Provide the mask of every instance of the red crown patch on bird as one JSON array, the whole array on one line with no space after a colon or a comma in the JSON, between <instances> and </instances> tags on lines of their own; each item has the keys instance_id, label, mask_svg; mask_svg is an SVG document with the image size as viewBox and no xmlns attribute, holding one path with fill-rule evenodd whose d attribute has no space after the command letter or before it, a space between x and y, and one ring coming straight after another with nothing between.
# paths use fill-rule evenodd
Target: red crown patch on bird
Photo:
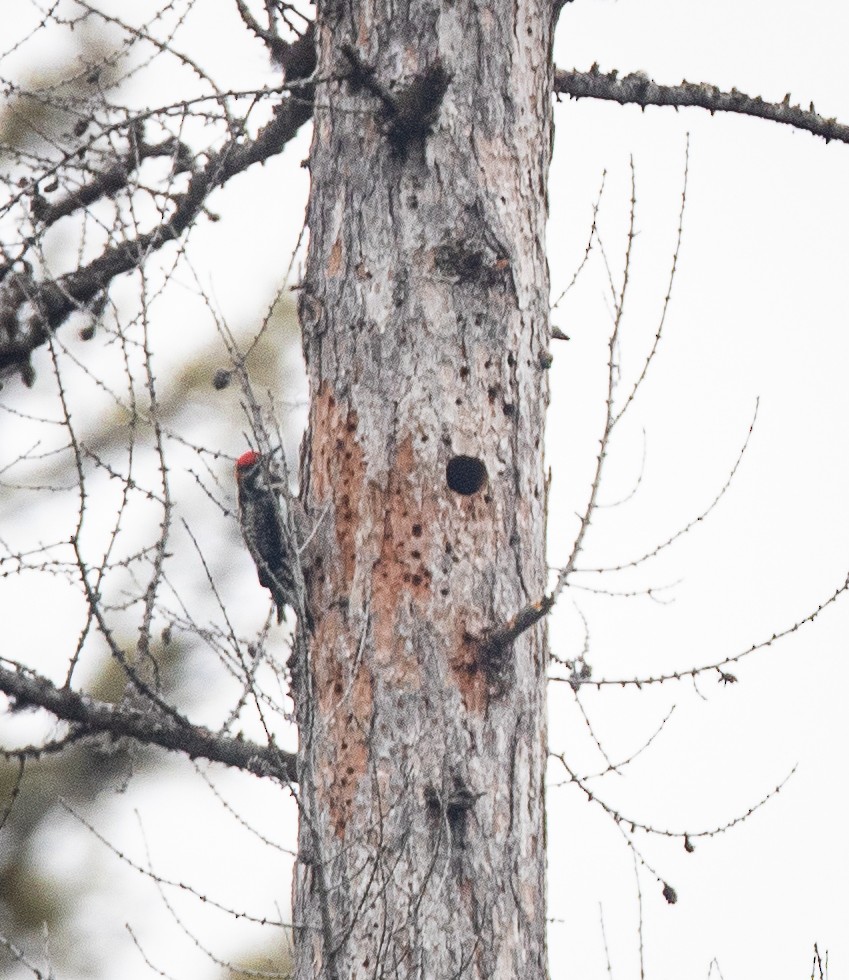
<instances>
[{"instance_id":1,"label":"red crown patch on bird","mask_svg":"<svg viewBox=\"0 0 849 980\"><path fill-rule=\"evenodd\" d=\"M235 466L237 470L242 470L253 465L261 459L261 457L259 453L253 450L248 450L237 459Z\"/></svg>"}]
</instances>

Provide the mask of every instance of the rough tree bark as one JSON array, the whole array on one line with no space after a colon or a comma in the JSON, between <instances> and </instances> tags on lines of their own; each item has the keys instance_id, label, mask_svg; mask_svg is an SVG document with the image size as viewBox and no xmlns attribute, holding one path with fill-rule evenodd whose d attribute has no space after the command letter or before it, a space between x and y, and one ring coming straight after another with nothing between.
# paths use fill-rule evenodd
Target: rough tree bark
<instances>
[{"instance_id":1,"label":"rough tree bark","mask_svg":"<svg viewBox=\"0 0 849 980\"><path fill-rule=\"evenodd\" d=\"M308 578L316 631L294 676L300 729L300 858L296 874L297 977L546 977L544 778L546 633L541 622L504 650L486 645L485 636L543 593L546 486L543 465L543 423L548 398L549 282L544 246L551 133L553 7L530 0L495 0L485 5L429 0L363 3L320 4L317 21L318 79L311 158L310 248L299 304L312 399L302 476L304 500L326 529L321 561Z\"/></svg>"}]
</instances>

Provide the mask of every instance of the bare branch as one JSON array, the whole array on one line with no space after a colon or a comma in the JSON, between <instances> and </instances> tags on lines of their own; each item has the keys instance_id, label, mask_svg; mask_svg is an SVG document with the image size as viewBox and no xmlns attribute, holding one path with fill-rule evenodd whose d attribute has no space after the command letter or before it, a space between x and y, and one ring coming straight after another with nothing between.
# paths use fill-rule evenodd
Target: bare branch
<instances>
[{"instance_id":1,"label":"bare branch","mask_svg":"<svg viewBox=\"0 0 849 980\"><path fill-rule=\"evenodd\" d=\"M34 198L34 217L45 226L50 226L61 218L87 207L103 197L111 196L128 186L132 174L138 170L144 160L157 157L171 157L173 161L173 174L192 170L191 152L187 145L177 140L169 139L157 144L136 143L130 152L120 159L111 167L94 177L86 184L54 203L48 204L43 197Z\"/></svg>"},{"instance_id":2,"label":"bare branch","mask_svg":"<svg viewBox=\"0 0 849 980\"><path fill-rule=\"evenodd\" d=\"M631 194L629 223L621 288L617 292L611 282L615 303L614 321L608 344L608 360L605 426L599 442L599 449L589 499L578 529L568 561L560 573L551 597L552 602L556 600L567 584L583 545L583 540L593 517L612 430L620 416L614 415L613 404L617 374L617 347L630 277L632 250L635 233L636 207L636 181L633 157L631 163Z\"/></svg>"},{"instance_id":3,"label":"bare branch","mask_svg":"<svg viewBox=\"0 0 849 980\"><path fill-rule=\"evenodd\" d=\"M592 210L592 221L584 253L569 283L561 292L551 306L552 310L557 309L568 292L573 288L589 259L593 245L598 233L598 216L605 187L607 172L605 169L602 174L600 189Z\"/></svg>"},{"instance_id":4,"label":"bare branch","mask_svg":"<svg viewBox=\"0 0 849 980\"><path fill-rule=\"evenodd\" d=\"M305 46L299 47L300 42L307 38L313 67L315 63L315 58L313 37L314 23L310 22L303 33L296 31L299 36L294 42L285 41L276 28L271 11L267 9L269 27L265 29L252 14L244 0L235 0L238 12L244 24L267 48L273 59L284 67L288 79L296 69L295 65L303 54ZM311 73L312 69L301 73L296 77L304 77ZM295 28L286 20L287 25L294 32ZM292 8L292 12L303 18L300 13Z\"/></svg>"},{"instance_id":5,"label":"bare branch","mask_svg":"<svg viewBox=\"0 0 849 980\"><path fill-rule=\"evenodd\" d=\"M798 766L793 766L789 773L772 789L763 795L761 799L749 807L745 812L741 813L720 825L696 831L678 830L658 827L633 819L607 803L596 793L586 786L584 778L575 773L562 754L555 756L563 766L570 778L561 785L575 784L584 794L587 800L598 805L622 829L628 828L632 834L637 830L658 836L683 839L687 841L698 838L708 838L723 834L746 820L765 805L782 790L791 777L795 774Z\"/></svg>"},{"instance_id":6,"label":"bare branch","mask_svg":"<svg viewBox=\"0 0 849 980\"><path fill-rule=\"evenodd\" d=\"M703 674L714 671L718 673L718 681L727 684L736 682L737 678L723 668L740 661L751 654L767 648L812 622L827 608L836 602L845 592L849 591L849 576L839 587L810 613L779 632L774 633L767 639L754 643L740 652L709 664L683 670L641 678L636 677L615 679L610 678L590 679L590 677L577 679L580 684L587 684L600 688L604 686L634 686L639 688L653 684L661 684L669 681L695 678ZM551 677L551 681L573 684L577 681L573 675L569 677Z\"/></svg>"},{"instance_id":7,"label":"bare branch","mask_svg":"<svg viewBox=\"0 0 849 980\"><path fill-rule=\"evenodd\" d=\"M599 449L589 497L566 565L560 570L554 589L540 600L529 604L507 623L489 632L483 639L483 648L490 659L495 658L524 631L532 627L550 611L566 586L582 548L584 538L595 510L610 438L618 417L614 416L613 403L618 365L617 349L630 275L633 242L635 237L636 205L636 176L632 157L631 162L631 184L630 217L625 249L624 264L621 287L617 289L605 257L614 305L614 320L608 343L606 410L604 428L599 441ZM602 246L597 230L597 213L604 187L604 178L593 216L593 224L587 254L594 235Z\"/></svg>"},{"instance_id":8,"label":"bare branch","mask_svg":"<svg viewBox=\"0 0 849 980\"><path fill-rule=\"evenodd\" d=\"M58 719L84 728L88 734L104 734L116 737L127 736L143 744L156 745L172 751L183 752L193 759L204 758L264 777L270 776L285 782L295 781L297 773L297 755L278 749L275 745L263 746L244 739L221 736L201 726L181 724L152 705L126 704L117 705L97 700L68 688L59 688L46 678L17 665L13 669L0 665L0 690L21 706L36 706L46 709Z\"/></svg>"},{"instance_id":9,"label":"bare branch","mask_svg":"<svg viewBox=\"0 0 849 980\"><path fill-rule=\"evenodd\" d=\"M826 118L816 113L813 102L806 111L798 105L791 105L789 92L781 103L768 103L758 96L752 97L732 88L731 92L723 92L718 87L705 83L690 83L685 80L678 86L659 85L642 72L631 73L620 79L616 70L603 74L596 63L588 72L555 70L554 94L576 98L592 98L642 106L699 107L708 110L712 115L718 111L748 115L791 126L823 138L827 143L833 140L849 144L849 125L838 123L835 117Z\"/></svg>"},{"instance_id":10,"label":"bare branch","mask_svg":"<svg viewBox=\"0 0 849 980\"><path fill-rule=\"evenodd\" d=\"M756 422L759 408L759 398L757 398L751 422L741 448L725 482L707 507L677 531L650 551L643 554L638 557L614 566L598 567L585 567L572 569L576 574L583 573L592 573L601 574L611 572L616 572L635 567L655 557L662 551L669 547L706 519L717 506L729 489L741 464L751 439Z\"/></svg>"},{"instance_id":11,"label":"bare branch","mask_svg":"<svg viewBox=\"0 0 849 980\"><path fill-rule=\"evenodd\" d=\"M99 256L84 266L57 279L38 282L28 272L12 273L8 265L0 267L0 360L0 379L19 371L25 379L31 378L30 355L72 314L101 297L116 277L141 266L151 253L180 238L200 216L211 193L254 164L263 162L278 154L312 115L312 93L308 87L298 95L291 95L277 107L273 119L251 140L241 134L231 139L219 150L209 155L204 166L194 171L184 193L173 198L174 206L169 216L157 227L132 239L108 246ZM308 58L313 35L309 32L291 46L291 53L296 62L288 70L293 80L311 73L315 61ZM95 179L90 186L59 205L61 211L48 214L53 220L75 209L80 194L104 196L110 183L116 183L117 172L110 177L109 172ZM172 152L180 169L187 168L187 149L172 143Z\"/></svg>"},{"instance_id":12,"label":"bare branch","mask_svg":"<svg viewBox=\"0 0 849 980\"><path fill-rule=\"evenodd\" d=\"M21 949L20 949L9 939L5 935L0 935L0 948L4 948L10 953L17 964L27 969L38 980L50 980L54 975L51 969L48 973L44 973L28 960Z\"/></svg>"},{"instance_id":13,"label":"bare branch","mask_svg":"<svg viewBox=\"0 0 849 980\"><path fill-rule=\"evenodd\" d=\"M269 925L281 927L285 927L289 924L268 916L257 916L231 907L202 892L183 881L164 877L153 869L146 839L143 839L147 853L147 867L134 860L129 854L117 847L88 820L67 799L61 799L61 805L70 814L90 833L116 857L130 868L154 882L165 900L164 889L168 888L192 896L201 903L216 909L237 920L242 920L265 926Z\"/></svg>"},{"instance_id":14,"label":"bare branch","mask_svg":"<svg viewBox=\"0 0 849 980\"><path fill-rule=\"evenodd\" d=\"M644 361L642 370L625 401L611 421L611 427L615 426L625 414L632 403L646 377L648 371L658 349L666 319L677 269L683 234L683 221L686 208L688 182L689 174L689 134L686 142L683 185L679 214L676 243L673 255L667 289L663 302L661 313L653 344Z\"/></svg>"},{"instance_id":15,"label":"bare branch","mask_svg":"<svg viewBox=\"0 0 849 980\"><path fill-rule=\"evenodd\" d=\"M312 95L309 85L299 97L291 96L277 109L273 120L251 141L238 135L208 159L207 165L193 175L185 194L177 198L175 210L161 225L137 238L108 247L96 260L60 279L37 284L20 275L8 276L9 267L0 270L7 277L0 291L0 319L7 329L0 332L0 378L19 371L26 376L30 353L44 343L47 333L61 325L69 315L101 296L114 278L138 266L148 254L179 238L199 216L210 193L253 164L274 157L312 115ZM632 73L619 80L617 71L603 75L596 65L588 72L558 70L555 74L555 94L579 98L588 97L644 106L699 106L711 112L728 111L751 115L803 129L827 140L849 142L849 126L816 114L812 103L809 111L790 105L789 94L781 104L768 103L735 91L724 93L713 85L683 82L680 86L660 86L642 73ZM287 82L309 78L315 66L313 31L309 28L299 40L287 45L284 61ZM36 311L18 329L10 330L22 306L29 300Z\"/></svg>"}]
</instances>

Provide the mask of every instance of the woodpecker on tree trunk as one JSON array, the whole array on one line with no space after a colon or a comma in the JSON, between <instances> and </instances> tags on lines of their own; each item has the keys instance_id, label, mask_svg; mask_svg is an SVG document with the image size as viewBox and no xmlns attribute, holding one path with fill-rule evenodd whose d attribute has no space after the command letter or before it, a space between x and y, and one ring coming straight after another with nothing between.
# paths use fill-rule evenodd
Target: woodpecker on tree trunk
<instances>
[{"instance_id":1,"label":"woodpecker on tree trunk","mask_svg":"<svg viewBox=\"0 0 849 980\"><path fill-rule=\"evenodd\" d=\"M260 585L270 590L277 610L277 623L285 618L285 606L290 605L297 611L299 606L291 562L294 543L289 541L291 533L285 510L285 502L274 487L271 473L258 452L251 450L241 455L236 462L235 471L238 490L239 517L243 537L256 566Z\"/></svg>"}]
</instances>

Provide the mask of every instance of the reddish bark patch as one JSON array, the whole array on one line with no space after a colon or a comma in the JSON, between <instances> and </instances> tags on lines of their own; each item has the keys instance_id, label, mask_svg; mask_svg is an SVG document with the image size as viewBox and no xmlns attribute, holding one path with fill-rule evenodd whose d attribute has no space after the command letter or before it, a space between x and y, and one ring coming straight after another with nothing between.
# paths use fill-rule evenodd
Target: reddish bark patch
<instances>
[{"instance_id":1,"label":"reddish bark patch","mask_svg":"<svg viewBox=\"0 0 849 980\"><path fill-rule=\"evenodd\" d=\"M319 714L327 737L322 739L317 766L319 796L336 835L343 839L354 807L354 799L368 766L368 749L367 734L370 728L373 705L372 678L364 662L356 662L355 650L345 657L342 646L345 636L345 623L340 610L336 608L323 618L316 631L312 653L312 662Z\"/></svg>"},{"instance_id":2,"label":"reddish bark patch","mask_svg":"<svg viewBox=\"0 0 849 980\"><path fill-rule=\"evenodd\" d=\"M449 656L449 662L456 683L466 708L471 713L484 714L487 708L489 697L489 683L486 673L481 666L481 642L463 630L458 641L454 644Z\"/></svg>"},{"instance_id":3,"label":"reddish bark patch","mask_svg":"<svg viewBox=\"0 0 849 980\"><path fill-rule=\"evenodd\" d=\"M342 267L343 246L342 248L341 237L338 237L331 248L326 271L329 278L333 278L339 275Z\"/></svg>"},{"instance_id":4,"label":"reddish bark patch","mask_svg":"<svg viewBox=\"0 0 849 980\"><path fill-rule=\"evenodd\" d=\"M311 663L316 692L320 726L324 730L317 767L320 797L336 834L343 838L353 809L355 795L368 767L367 734L370 730L373 705L372 678L367 664L356 659L359 636L353 636L347 611L356 565L356 530L363 517L363 496L365 473L363 454L357 438L357 414L341 411L328 385L323 385L314 401L310 428L312 453L311 494L313 502L321 509L329 502L330 509L325 519L333 524L318 573L312 576L315 605L321 612L311 648Z\"/></svg>"},{"instance_id":5,"label":"reddish bark patch","mask_svg":"<svg viewBox=\"0 0 849 980\"><path fill-rule=\"evenodd\" d=\"M408 667L415 670L415 683L418 684L418 665L414 658L403 655L395 636L400 604L412 598L423 604L430 603L433 574L428 564L430 544L427 529L432 526L433 514L426 515L418 493L421 481L417 479L412 436L407 436L400 444L388 476L386 493L380 503L384 516L379 558L373 570L372 587L372 611L374 616L376 653L380 660L391 660L396 677L405 660Z\"/></svg>"},{"instance_id":6,"label":"reddish bark patch","mask_svg":"<svg viewBox=\"0 0 849 980\"><path fill-rule=\"evenodd\" d=\"M328 588L326 594L331 601L349 596L354 574L356 557L355 534L361 518L365 475L365 465L357 434L358 416L352 409L343 415L328 385L324 384L315 398L310 427L312 458L311 478L313 502L321 509L330 501L335 528L335 554L329 555L323 564Z\"/></svg>"}]
</instances>

